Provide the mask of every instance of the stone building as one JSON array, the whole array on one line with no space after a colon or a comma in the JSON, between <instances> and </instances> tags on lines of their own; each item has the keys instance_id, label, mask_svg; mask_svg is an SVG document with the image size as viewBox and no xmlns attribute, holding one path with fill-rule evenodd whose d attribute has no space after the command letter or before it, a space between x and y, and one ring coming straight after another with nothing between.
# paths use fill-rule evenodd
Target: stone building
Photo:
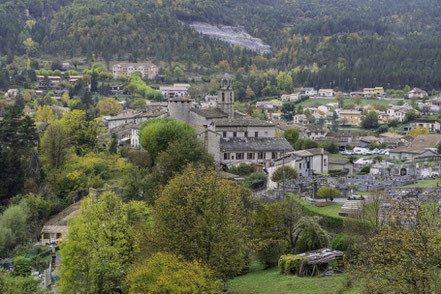
<instances>
[{"instance_id":1,"label":"stone building","mask_svg":"<svg viewBox=\"0 0 441 294\"><path fill-rule=\"evenodd\" d=\"M134 110L130 109L121 111L115 116L107 118L105 121L107 123L108 129L112 129L125 124L139 124L150 118L156 118L165 117L168 113L160 107L155 107L151 106L144 110Z\"/></svg>"},{"instance_id":2,"label":"stone building","mask_svg":"<svg viewBox=\"0 0 441 294\"><path fill-rule=\"evenodd\" d=\"M230 74L225 74L222 79L221 84L216 101L216 108L198 109L192 108L194 100L181 97L169 99L169 105L168 105L170 116L179 121L187 122L193 125L208 127L214 119L225 118L233 119L235 115L234 108L234 91L232 88L232 82Z\"/></svg>"},{"instance_id":3,"label":"stone building","mask_svg":"<svg viewBox=\"0 0 441 294\"><path fill-rule=\"evenodd\" d=\"M143 78L147 77L149 79L154 79L158 73L158 66L150 62L144 62L142 63L118 63L113 65L113 73L115 78L117 78L122 75L129 77L131 76L133 72L137 71L141 72Z\"/></svg>"}]
</instances>

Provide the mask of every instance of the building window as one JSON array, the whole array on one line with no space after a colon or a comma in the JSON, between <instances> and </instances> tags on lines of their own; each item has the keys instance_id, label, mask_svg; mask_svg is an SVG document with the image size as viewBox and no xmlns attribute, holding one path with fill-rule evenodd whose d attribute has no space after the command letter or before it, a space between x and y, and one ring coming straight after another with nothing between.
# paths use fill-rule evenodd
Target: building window
<instances>
[{"instance_id":1,"label":"building window","mask_svg":"<svg viewBox=\"0 0 441 294\"><path fill-rule=\"evenodd\" d=\"M43 239L49 239L50 237L49 233L44 233L43 235Z\"/></svg>"},{"instance_id":2,"label":"building window","mask_svg":"<svg viewBox=\"0 0 441 294\"><path fill-rule=\"evenodd\" d=\"M224 138L227 137L227 132L225 131L224 130L223 135Z\"/></svg>"},{"instance_id":3,"label":"building window","mask_svg":"<svg viewBox=\"0 0 441 294\"><path fill-rule=\"evenodd\" d=\"M247 153L247 159L250 160L254 160L255 156L254 153Z\"/></svg>"},{"instance_id":4,"label":"building window","mask_svg":"<svg viewBox=\"0 0 441 294\"><path fill-rule=\"evenodd\" d=\"M310 162L307 162L307 169L310 169Z\"/></svg>"},{"instance_id":5,"label":"building window","mask_svg":"<svg viewBox=\"0 0 441 294\"><path fill-rule=\"evenodd\" d=\"M258 137L258 132L256 130L255 135L255 137Z\"/></svg>"},{"instance_id":6,"label":"building window","mask_svg":"<svg viewBox=\"0 0 441 294\"><path fill-rule=\"evenodd\" d=\"M62 237L62 233L56 233L56 239L60 239Z\"/></svg>"},{"instance_id":7,"label":"building window","mask_svg":"<svg viewBox=\"0 0 441 294\"><path fill-rule=\"evenodd\" d=\"M259 152L258 155L258 159L265 159L266 157L266 153L264 152Z\"/></svg>"},{"instance_id":8,"label":"building window","mask_svg":"<svg viewBox=\"0 0 441 294\"><path fill-rule=\"evenodd\" d=\"M244 137L248 137L248 132L246 130L244 133Z\"/></svg>"},{"instance_id":9,"label":"building window","mask_svg":"<svg viewBox=\"0 0 441 294\"><path fill-rule=\"evenodd\" d=\"M236 153L236 158L237 160L241 160L244 159L244 153Z\"/></svg>"},{"instance_id":10,"label":"building window","mask_svg":"<svg viewBox=\"0 0 441 294\"><path fill-rule=\"evenodd\" d=\"M224 160L229 160L230 158L230 153L224 153Z\"/></svg>"},{"instance_id":11,"label":"building window","mask_svg":"<svg viewBox=\"0 0 441 294\"><path fill-rule=\"evenodd\" d=\"M233 137L237 137L237 132L233 132Z\"/></svg>"},{"instance_id":12,"label":"building window","mask_svg":"<svg viewBox=\"0 0 441 294\"><path fill-rule=\"evenodd\" d=\"M299 168L301 171L302 167L302 163L299 163Z\"/></svg>"},{"instance_id":13,"label":"building window","mask_svg":"<svg viewBox=\"0 0 441 294\"><path fill-rule=\"evenodd\" d=\"M226 93L222 92L222 102L226 101L225 100L225 94Z\"/></svg>"},{"instance_id":14,"label":"building window","mask_svg":"<svg viewBox=\"0 0 441 294\"><path fill-rule=\"evenodd\" d=\"M277 159L277 152L272 152L272 159Z\"/></svg>"}]
</instances>

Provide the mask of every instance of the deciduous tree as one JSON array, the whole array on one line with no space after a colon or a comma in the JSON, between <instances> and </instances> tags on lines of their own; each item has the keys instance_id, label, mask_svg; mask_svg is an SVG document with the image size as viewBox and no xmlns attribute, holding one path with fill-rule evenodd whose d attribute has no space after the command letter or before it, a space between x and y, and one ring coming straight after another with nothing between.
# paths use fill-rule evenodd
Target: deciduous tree
<instances>
[{"instance_id":1,"label":"deciduous tree","mask_svg":"<svg viewBox=\"0 0 441 294\"><path fill-rule=\"evenodd\" d=\"M65 162L67 156L70 143L68 135L60 121L56 121L50 125L45 132L41 140L41 152L46 158L51 168L58 168L62 167Z\"/></svg>"},{"instance_id":2,"label":"deciduous tree","mask_svg":"<svg viewBox=\"0 0 441 294\"><path fill-rule=\"evenodd\" d=\"M159 153L166 150L171 143L181 138L188 136L196 136L195 130L187 123L179 122L171 118L167 118L163 119L153 119L145 121L142 125L140 129L140 144L147 150L154 160Z\"/></svg>"},{"instance_id":3,"label":"deciduous tree","mask_svg":"<svg viewBox=\"0 0 441 294\"><path fill-rule=\"evenodd\" d=\"M109 115L113 116L123 109L122 106L116 99L112 98L108 98L98 102L97 107L98 108L101 115Z\"/></svg>"},{"instance_id":4,"label":"deciduous tree","mask_svg":"<svg viewBox=\"0 0 441 294\"><path fill-rule=\"evenodd\" d=\"M198 260L215 270L217 276L224 279L234 276L242 270L246 263L246 249L248 241L246 226L248 213L244 205L249 196L249 192L240 185L222 178L216 171L189 167L169 182L162 192L154 207L155 234L153 238L159 248L181 255L188 260Z\"/></svg>"},{"instance_id":5,"label":"deciduous tree","mask_svg":"<svg viewBox=\"0 0 441 294\"><path fill-rule=\"evenodd\" d=\"M339 194L338 190L332 187L322 187L317 191L317 195L321 198L327 199L326 200L331 199L331 201L339 196Z\"/></svg>"},{"instance_id":6,"label":"deciduous tree","mask_svg":"<svg viewBox=\"0 0 441 294\"><path fill-rule=\"evenodd\" d=\"M79 213L71 220L68 232L61 245L62 260L60 264L60 280L57 289L60 293L116 293L123 287L126 275L134 259L136 232L144 226L149 220L149 210L143 202L132 202L125 204L112 193L106 192L99 196L93 194L83 201Z\"/></svg>"},{"instance_id":7,"label":"deciduous tree","mask_svg":"<svg viewBox=\"0 0 441 294\"><path fill-rule=\"evenodd\" d=\"M127 283L129 287L129 293L135 294L148 293L165 293L200 294L204 293L221 294L221 281L215 279L214 274L212 270L196 261L186 261L182 258L172 254L162 253L158 253L148 258L143 260L142 263L133 268L129 273L127 279Z\"/></svg>"}]
</instances>

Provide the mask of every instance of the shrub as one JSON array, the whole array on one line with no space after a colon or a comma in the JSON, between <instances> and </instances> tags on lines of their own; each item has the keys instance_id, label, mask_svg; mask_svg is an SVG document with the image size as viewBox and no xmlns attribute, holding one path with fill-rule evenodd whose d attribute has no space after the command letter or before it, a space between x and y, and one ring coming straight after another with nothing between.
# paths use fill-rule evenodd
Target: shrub
<instances>
[{"instance_id":1,"label":"shrub","mask_svg":"<svg viewBox=\"0 0 441 294\"><path fill-rule=\"evenodd\" d=\"M275 170L271 178L272 181L278 183L282 182L283 180L283 173L285 170L285 179L287 180L296 179L298 176L297 172L294 168L287 166L283 166L285 167L280 167Z\"/></svg>"},{"instance_id":2,"label":"shrub","mask_svg":"<svg viewBox=\"0 0 441 294\"><path fill-rule=\"evenodd\" d=\"M305 257L296 255L288 254L289 255L284 255L279 258L278 266L280 274L298 274L299 269L302 261L303 259L304 261Z\"/></svg>"},{"instance_id":3,"label":"shrub","mask_svg":"<svg viewBox=\"0 0 441 294\"><path fill-rule=\"evenodd\" d=\"M329 230L335 231L339 232L343 230L343 217L335 216L328 215L317 212L313 210L311 205L302 203L299 199L294 197L295 201L302 205L303 212L305 215L314 216L320 216L321 218L319 222L322 226Z\"/></svg>"},{"instance_id":4,"label":"shrub","mask_svg":"<svg viewBox=\"0 0 441 294\"><path fill-rule=\"evenodd\" d=\"M369 166L365 166L365 168L364 166L358 174L361 175L365 175L370 173L370 168Z\"/></svg>"},{"instance_id":5,"label":"shrub","mask_svg":"<svg viewBox=\"0 0 441 294\"><path fill-rule=\"evenodd\" d=\"M364 237L360 235L349 234L339 233L332 242L332 249L336 250L343 251L348 255L352 255L353 253L357 251L357 245L359 245L364 242Z\"/></svg>"},{"instance_id":6,"label":"shrub","mask_svg":"<svg viewBox=\"0 0 441 294\"><path fill-rule=\"evenodd\" d=\"M297 223L294 229L294 234L296 238L298 238L295 244L295 251L298 253L305 252L322 248L328 245L330 240L329 235L320 225L319 222L320 217L316 216L311 217L309 216L303 216Z\"/></svg>"},{"instance_id":7,"label":"shrub","mask_svg":"<svg viewBox=\"0 0 441 294\"><path fill-rule=\"evenodd\" d=\"M229 168L228 172L244 177L245 176L247 176L257 171L257 169L255 165L251 164L242 163L238 166L232 167Z\"/></svg>"},{"instance_id":8,"label":"shrub","mask_svg":"<svg viewBox=\"0 0 441 294\"><path fill-rule=\"evenodd\" d=\"M327 202L328 198L332 201L333 201L333 199L338 197L339 195L339 191L336 189L332 187L322 187L317 191L317 195L321 198L327 199L326 200Z\"/></svg>"},{"instance_id":9,"label":"shrub","mask_svg":"<svg viewBox=\"0 0 441 294\"><path fill-rule=\"evenodd\" d=\"M13 275L16 276L26 276L30 275L32 270L31 263L30 259L28 259L24 257L17 257L14 264L13 269Z\"/></svg>"},{"instance_id":10,"label":"shrub","mask_svg":"<svg viewBox=\"0 0 441 294\"><path fill-rule=\"evenodd\" d=\"M264 188L267 182L267 176L264 172L260 171L258 171L251 174L246 178L245 182L245 186L253 190L256 190Z\"/></svg>"},{"instance_id":11,"label":"shrub","mask_svg":"<svg viewBox=\"0 0 441 294\"><path fill-rule=\"evenodd\" d=\"M335 238L332 242L332 249L336 250L345 251L349 248L350 244L348 244L348 240L350 239L350 236L346 234L342 233L338 233Z\"/></svg>"},{"instance_id":12,"label":"shrub","mask_svg":"<svg viewBox=\"0 0 441 294\"><path fill-rule=\"evenodd\" d=\"M260 262L266 267L264 268L269 268L277 265L279 259L282 254L285 253L288 246L288 242L284 240L273 240L265 240L260 242L258 251L257 252L257 257Z\"/></svg>"}]
</instances>

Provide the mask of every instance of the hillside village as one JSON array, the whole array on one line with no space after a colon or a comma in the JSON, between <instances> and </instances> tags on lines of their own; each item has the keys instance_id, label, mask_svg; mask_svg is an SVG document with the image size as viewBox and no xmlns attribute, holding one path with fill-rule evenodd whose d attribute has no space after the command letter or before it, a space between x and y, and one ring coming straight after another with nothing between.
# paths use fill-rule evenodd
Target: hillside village
<instances>
[{"instance_id":1,"label":"hillside village","mask_svg":"<svg viewBox=\"0 0 441 294\"><path fill-rule=\"evenodd\" d=\"M112 194L134 201L141 200L152 205L156 197L179 172L191 174L193 170L184 171L187 164L204 165L206 160L219 179L246 187L262 209L273 209L279 203L294 205L301 215L318 217L313 220L325 237L315 245L299 249L294 243L288 251L273 244L280 239L257 234L260 244L272 244L257 253L255 259L269 268L298 258L305 259L304 267L279 271L305 279L306 275L325 274L338 279L343 255L349 253L352 240L363 234L361 225L348 234L347 222L367 222L365 212L376 205L375 222L387 225L397 222L397 211L403 212L402 201L419 201L436 206L437 212L441 169L441 98L435 90L430 93L418 88L391 91L380 86L347 93L332 89L298 88L290 93L282 90L279 95L246 100L238 89L236 75L218 71L208 82L195 74L191 80L176 76L174 83L166 83L160 66L149 62L129 63L116 61L109 71L103 64L97 63L81 70L65 62L57 70L37 69L31 86L6 89L0 102L0 119L6 130L12 114L8 111L18 104L21 112L14 120L32 118L39 143L33 148L42 154L37 166L27 167L33 173L47 173L47 188L53 196L61 199L34 229L33 245L26 250L45 260L32 267L34 277L46 290L55 291L58 279L65 274L59 269L63 258L59 250L74 219L79 219L86 199ZM164 136L181 136L187 132L194 134L194 142L189 138L166 143L162 150L155 151L145 137L155 130L145 131L154 124L164 124ZM4 258L0 265L13 273L17 271L16 243L0 246ZM59 124L64 124L63 130L71 130L68 144L64 146L63 139L55 143L58 149L51 149L46 141ZM40 192L44 185L32 174L32 182L20 190L27 195ZM417 220L411 212L398 219L399 224L406 226ZM246 275L232 280L232 289L247 279ZM278 250L270 261L268 248ZM174 158L175 166L163 154ZM183 133L172 135L174 129Z\"/></svg>"}]
</instances>

